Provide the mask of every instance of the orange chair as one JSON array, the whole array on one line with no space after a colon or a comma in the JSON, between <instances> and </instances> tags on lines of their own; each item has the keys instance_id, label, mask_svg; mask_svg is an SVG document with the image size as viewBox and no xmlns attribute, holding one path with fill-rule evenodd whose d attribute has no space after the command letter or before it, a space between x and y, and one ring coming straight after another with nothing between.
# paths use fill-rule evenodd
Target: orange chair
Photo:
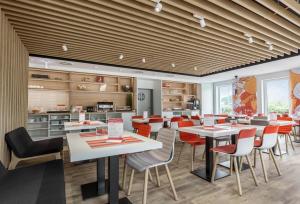
<instances>
[{"instance_id":1,"label":"orange chair","mask_svg":"<svg viewBox=\"0 0 300 204\"><path fill-rule=\"evenodd\" d=\"M205 138L202 138L195 134L188 133L184 132L179 132L179 137L180 139L183 143L179 154L177 163L179 163L180 157L185 143L186 143L192 146L192 152L191 167L191 171L195 170L194 169L195 152L195 148L196 146L205 145ZM189 127L194 126L192 121L180 121L179 120L178 125L179 128L184 127Z\"/></svg>"},{"instance_id":2,"label":"orange chair","mask_svg":"<svg viewBox=\"0 0 300 204\"><path fill-rule=\"evenodd\" d=\"M280 126L278 130L278 134L285 137L286 149L287 154L288 152L288 140L290 140L291 145L294 151L295 149L295 148L292 141L291 136L292 131L293 127L293 125L287 125L283 126ZM277 117L277 120L279 120L292 121L292 118L290 117ZM278 140L278 148L280 153L280 157L282 157L282 154L280 146L279 139Z\"/></svg>"},{"instance_id":3,"label":"orange chair","mask_svg":"<svg viewBox=\"0 0 300 204\"><path fill-rule=\"evenodd\" d=\"M133 122L132 120L132 126L135 132L138 128L139 126L139 125L143 124L141 123ZM143 119L143 116L132 116L132 119Z\"/></svg>"},{"instance_id":4,"label":"orange chair","mask_svg":"<svg viewBox=\"0 0 300 204\"><path fill-rule=\"evenodd\" d=\"M189 119L189 116L187 115L182 115L180 116L184 119Z\"/></svg>"},{"instance_id":5,"label":"orange chair","mask_svg":"<svg viewBox=\"0 0 300 204\"><path fill-rule=\"evenodd\" d=\"M174 129L177 129L178 127L178 123L179 121L183 121L183 118L181 117L175 116L177 117L172 117L170 121L170 127Z\"/></svg>"},{"instance_id":6,"label":"orange chair","mask_svg":"<svg viewBox=\"0 0 300 204\"><path fill-rule=\"evenodd\" d=\"M149 137L151 133L151 126L147 124L140 124L137 129L137 134L145 137Z\"/></svg>"},{"instance_id":7,"label":"orange chair","mask_svg":"<svg viewBox=\"0 0 300 204\"><path fill-rule=\"evenodd\" d=\"M198 115L194 116L191 116L191 120L192 120L195 126L197 126L201 125L201 117Z\"/></svg>"},{"instance_id":8,"label":"orange chair","mask_svg":"<svg viewBox=\"0 0 300 204\"><path fill-rule=\"evenodd\" d=\"M240 131L238 137L237 135L237 140L236 144L232 144L223 146L220 146L210 149L215 153L213 169L211 180L212 183L214 183L217 166L219 159L219 154L223 154L231 156L230 157L230 174L232 174L233 166L235 167L235 172L236 174L239 193L239 195L242 195L242 191L239 174L239 169L237 159L239 156L242 160L242 157L246 157L248 163L256 186L258 185L254 170L253 169L251 162L249 158L249 155L252 151L254 147L254 140L256 132L256 128L252 128L254 129L245 129Z\"/></svg>"}]
</instances>

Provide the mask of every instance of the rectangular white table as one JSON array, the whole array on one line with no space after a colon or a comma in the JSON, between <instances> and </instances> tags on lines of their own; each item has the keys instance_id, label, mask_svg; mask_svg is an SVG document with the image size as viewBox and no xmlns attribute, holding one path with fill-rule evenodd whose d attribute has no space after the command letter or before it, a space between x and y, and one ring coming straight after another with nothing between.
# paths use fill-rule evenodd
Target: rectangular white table
<instances>
[{"instance_id":1,"label":"rectangular white table","mask_svg":"<svg viewBox=\"0 0 300 204\"><path fill-rule=\"evenodd\" d=\"M231 136L232 142L232 144L235 144L235 140L236 136L240 131L240 130L247 129L256 128L258 132L264 129L264 126L248 125L238 125L232 126L229 124L221 124L219 125L215 125L215 128L222 128L220 129L215 129L217 130L212 129L204 128L201 126L197 126L178 128L178 131L190 133L198 135L202 137L205 137L206 141L205 146L206 164L205 169L200 168L193 171L192 173L197 176L210 182L211 180L212 171L213 167L213 152L209 150L214 147L213 146L213 140L216 138L224 136ZM225 177L229 175L229 174L219 169L217 169L215 179L220 179Z\"/></svg>"},{"instance_id":2,"label":"rectangular white table","mask_svg":"<svg viewBox=\"0 0 300 204\"><path fill-rule=\"evenodd\" d=\"M135 118L137 119L132 119L133 122L140 123L145 123L143 124L149 123L150 118L143 118L145 119L141 118ZM172 119L168 118L163 118L163 121L166 122L170 121Z\"/></svg>"},{"instance_id":3,"label":"rectangular white table","mask_svg":"<svg viewBox=\"0 0 300 204\"><path fill-rule=\"evenodd\" d=\"M142 142L139 142L127 144L118 144L113 146L105 147L91 148L87 143L87 141L102 139L108 136L81 137L79 133L67 133L67 141L70 153L70 162L76 162L94 159L97 159L97 181L93 183L85 184L81 186L82 194L83 199L87 199L93 197L99 196L105 194L107 189L108 195L108 200L110 204L125 203L131 203L126 197L119 200L119 155L129 154L162 148L162 144L161 142L144 137L138 135L130 132L124 132L124 136L131 136L138 139L142 140ZM105 183L105 158L108 158L108 183L108 187Z\"/></svg>"},{"instance_id":4,"label":"rectangular white table","mask_svg":"<svg viewBox=\"0 0 300 204\"><path fill-rule=\"evenodd\" d=\"M99 123L95 124L82 124L78 122L65 122L64 124L64 128L66 131L79 130L88 130L92 129L103 128L107 127L107 123L106 123L99 121Z\"/></svg>"}]
</instances>

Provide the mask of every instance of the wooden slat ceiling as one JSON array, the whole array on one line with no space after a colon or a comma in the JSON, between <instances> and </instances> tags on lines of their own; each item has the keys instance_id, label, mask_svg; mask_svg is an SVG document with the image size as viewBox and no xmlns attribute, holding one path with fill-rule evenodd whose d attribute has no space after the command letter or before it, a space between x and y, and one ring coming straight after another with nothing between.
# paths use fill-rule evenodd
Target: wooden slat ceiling
<instances>
[{"instance_id":1,"label":"wooden slat ceiling","mask_svg":"<svg viewBox=\"0 0 300 204\"><path fill-rule=\"evenodd\" d=\"M0 0L0 4L6 16L31 54L117 65L143 69L192 75L202 76L293 55L297 55L300 47L300 5L294 0L283 0L279 1L269 0L162 0L163 10L158 13L153 10L157 0ZM194 14L204 17L207 25L202 29L199 24L199 19L195 18ZM244 34L253 36L254 42L250 44ZM269 50L266 41L272 43L274 50ZM67 45L68 51L64 52L62 48L63 43ZM120 54L124 55L123 60L118 59ZM146 62L141 62L144 57ZM173 62L176 66L172 67Z\"/></svg>"}]
</instances>

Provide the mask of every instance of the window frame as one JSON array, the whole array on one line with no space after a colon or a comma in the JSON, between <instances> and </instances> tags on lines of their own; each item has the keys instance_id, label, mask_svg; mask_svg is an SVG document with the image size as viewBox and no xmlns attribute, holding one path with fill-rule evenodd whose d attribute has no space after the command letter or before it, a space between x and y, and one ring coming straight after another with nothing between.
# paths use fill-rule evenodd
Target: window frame
<instances>
[{"instance_id":1,"label":"window frame","mask_svg":"<svg viewBox=\"0 0 300 204\"><path fill-rule=\"evenodd\" d=\"M227 82L225 83L215 84L215 111L216 114L223 114L223 112L220 112L221 108L220 103L220 89L221 87L225 87L229 86L231 88L232 92L231 99L233 98L233 89L232 91L233 87L231 86L233 86L232 82ZM233 110L233 100L232 102L232 112Z\"/></svg>"}]
</instances>

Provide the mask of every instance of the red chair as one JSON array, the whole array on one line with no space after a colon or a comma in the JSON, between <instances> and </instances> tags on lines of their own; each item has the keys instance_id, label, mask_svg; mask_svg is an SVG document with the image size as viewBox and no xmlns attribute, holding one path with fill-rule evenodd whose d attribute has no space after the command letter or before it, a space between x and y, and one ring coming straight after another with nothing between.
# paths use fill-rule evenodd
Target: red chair
<instances>
[{"instance_id":1,"label":"red chair","mask_svg":"<svg viewBox=\"0 0 300 204\"><path fill-rule=\"evenodd\" d=\"M258 117L264 117L264 114L262 113L258 113Z\"/></svg>"},{"instance_id":2,"label":"red chair","mask_svg":"<svg viewBox=\"0 0 300 204\"><path fill-rule=\"evenodd\" d=\"M187 115L182 115L180 116L184 119L189 119L189 116Z\"/></svg>"},{"instance_id":3,"label":"red chair","mask_svg":"<svg viewBox=\"0 0 300 204\"><path fill-rule=\"evenodd\" d=\"M222 124L226 123L226 119L217 119L217 124Z\"/></svg>"},{"instance_id":4,"label":"red chair","mask_svg":"<svg viewBox=\"0 0 300 204\"><path fill-rule=\"evenodd\" d=\"M147 124L141 124L137 129L137 134L145 137L149 137L151 133L151 126Z\"/></svg>"},{"instance_id":5,"label":"red chair","mask_svg":"<svg viewBox=\"0 0 300 204\"><path fill-rule=\"evenodd\" d=\"M161 118L161 115L151 115L150 118Z\"/></svg>"},{"instance_id":6,"label":"red chair","mask_svg":"<svg viewBox=\"0 0 300 204\"><path fill-rule=\"evenodd\" d=\"M191 120L192 120L195 126L200 126L201 124L201 117L197 115L195 116L191 116Z\"/></svg>"},{"instance_id":7,"label":"red chair","mask_svg":"<svg viewBox=\"0 0 300 204\"><path fill-rule=\"evenodd\" d=\"M163 129L164 122L163 118L150 118L149 120L149 124L151 127L151 133L155 133L155 139L156 137L158 132L162 127Z\"/></svg>"},{"instance_id":8,"label":"red chair","mask_svg":"<svg viewBox=\"0 0 300 204\"><path fill-rule=\"evenodd\" d=\"M132 126L135 132L137 130L140 125L142 125L142 123L139 123L132 121ZM132 119L143 119L143 116L132 116Z\"/></svg>"},{"instance_id":9,"label":"red chair","mask_svg":"<svg viewBox=\"0 0 300 204\"><path fill-rule=\"evenodd\" d=\"M215 154L214 165L211 180L212 183L214 183L217 166L219 159L219 154L223 154L231 156L230 157L230 174L232 174L233 165L235 167L235 171L237 179L239 194L242 195L242 190L240 182L239 171L238 163L236 158L245 156L248 163L256 186L258 185L256 177L250 160L248 155L251 153L254 147L254 140L256 132L256 128L252 128L254 129L249 129L241 130L238 135L237 138L236 144L232 144L223 146L219 146L211 149Z\"/></svg>"},{"instance_id":10,"label":"red chair","mask_svg":"<svg viewBox=\"0 0 300 204\"><path fill-rule=\"evenodd\" d=\"M278 132L279 135L284 137L285 139L286 147L286 151L288 154L288 141L289 139L293 150L295 151L295 148L291 138L292 128L293 130L293 125L286 125L284 126L280 126ZM292 118L290 117L277 117L277 120L292 121ZM280 153L280 157L282 157L282 154L279 141L278 139L278 148Z\"/></svg>"},{"instance_id":11,"label":"red chair","mask_svg":"<svg viewBox=\"0 0 300 204\"><path fill-rule=\"evenodd\" d=\"M205 145L205 138L201 138L201 137L195 134L188 133L184 132L179 132L179 137L180 139L183 143L179 154L177 163L179 163L179 162L184 145L186 143L192 146L192 152L191 167L191 171L193 171L194 167L195 152L195 148L196 146ZM180 121L179 120L178 125L179 128L184 127L189 127L194 126L192 121Z\"/></svg>"},{"instance_id":12,"label":"red chair","mask_svg":"<svg viewBox=\"0 0 300 204\"><path fill-rule=\"evenodd\" d=\"M181 117L176 116L178 117L172 117L170 121L170 127L174 129L177 129L178 127L178 123L179 121L183 121L183 118Z\"/></svg>"},{"instance_id":13,"label":"red chair","mask_svg":"<svg viewBox=\"0 0 300 204\"><path fill-rule=\"evenodd\" d=\"M265 167L264 161L262 157L262 151L265 150L269 150L269 153L273 161L273 162L280 177L281 173L275 159L274 154L272 149L277 143L278 138L278 134L279 126L266 126L264 129L262 137L260 137L255 140L254 147L255 148L254 155L254 166L256 166L256 149L257 151L258 149L261 162L265 180L266 184L268 181L268 179Z\"/></svg>"}]
</instances>

